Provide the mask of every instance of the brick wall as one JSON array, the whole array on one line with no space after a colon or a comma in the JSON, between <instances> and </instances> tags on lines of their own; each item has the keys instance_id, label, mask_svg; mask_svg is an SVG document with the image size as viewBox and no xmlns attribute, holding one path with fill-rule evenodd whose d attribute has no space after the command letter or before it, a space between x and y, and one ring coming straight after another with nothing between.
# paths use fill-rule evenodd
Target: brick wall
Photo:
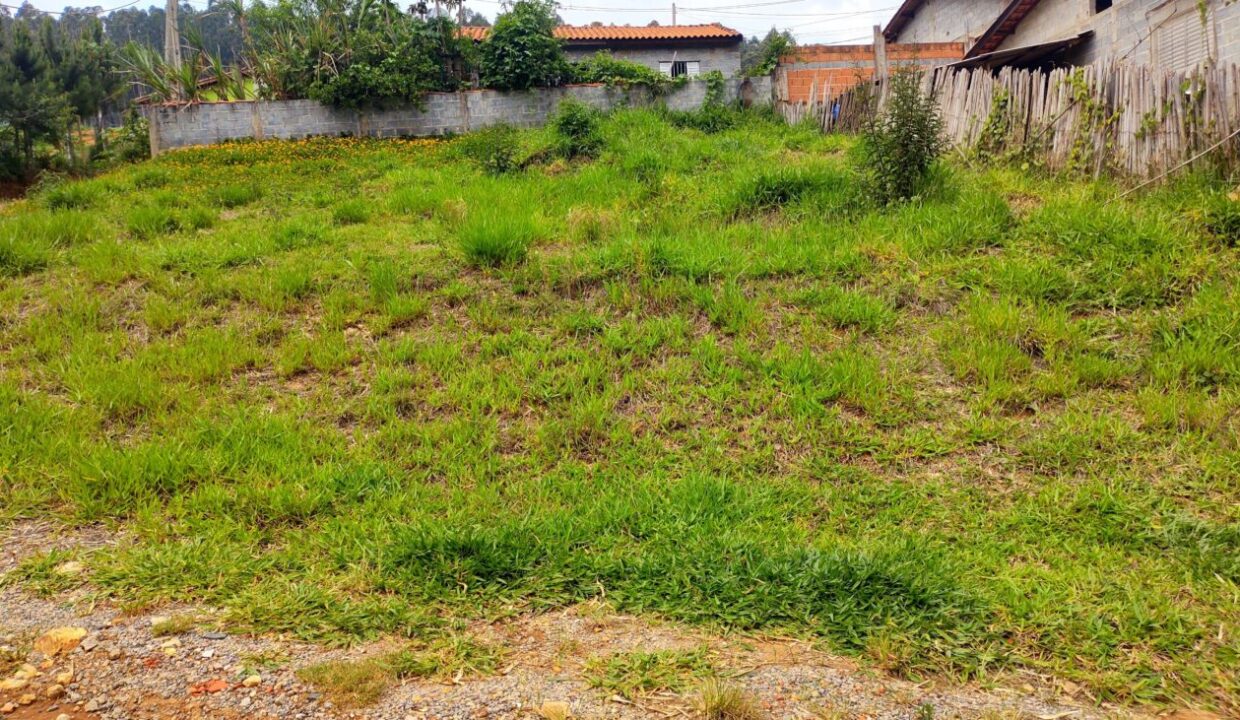
<instances>
[{"instance_id":1,"label":"brick wall","mask_svg":"<svg viewBox=\"0 0 1240 720\"><path fill-rule=\"evenodd\" d=\"M678 60L700 62L700 73L718 70L726 77L732 77L739 74L741 62L739 44L728 47L676 47L672 46L661 48L625 48L609 50L610 54L617 58L634 62L658 70L660 61L670 61L674 58ZM595 54L598 50L584 50L568 47L565 52L570 60L575 61L584 59Z\"/></svg>"},{"instance_id":2,"label":"brick wall","mask_svg":"<svg viewBox=\"0 0 1240 720\"><path fill-rule=\"evenodd\" d=\"M779 84L786 88L787 96L780 99L791 103L808 101L812 92L819 98L833 98L855 85L872 80L874 76L874 45L810 45L797 48L794 54L782 58L777 76ZM887 51L889 66L912 65L931 67L962 59L965 47L959 43L918 43L914 44L888 44Z\"/></svg>"},{"instance_id":3,"label":"brick wall","mask_svg":"<svg viewBox=\"0 0 1240 720\"><path fill-rule=\"evenodd\" d=\"M572 97L603 110L660 103L675 111L697 109L705 99L706 82L690 82L661 98L655 98L644 88L619 89L600 85L582 85L507 93L491 90L427 94L423 107L361 112L334 109L310 100L200 103L182 107L170 105L148 107L152 154L176 148L247 138L293 138L347 135L381 137L444 135L463 132L501 123L527 127L542 125L565 97ZM729 100L739 98L749 105L771 103L771 80L765 77L725 80L725 94Z\"/></svg>"}]
</instances>

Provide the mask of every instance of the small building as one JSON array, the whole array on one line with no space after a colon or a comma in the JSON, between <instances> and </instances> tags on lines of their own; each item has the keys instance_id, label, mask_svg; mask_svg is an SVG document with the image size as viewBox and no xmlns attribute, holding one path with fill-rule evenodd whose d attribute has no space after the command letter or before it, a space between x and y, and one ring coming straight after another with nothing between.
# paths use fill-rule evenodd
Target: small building
<instances>
[{"instance_id":1,"label":"small building","mask_svg":"<svg viewBox=\"0 0 1240 720\"><path fill-rule=\"evenodd\" d=\"M957 42L965 44L964 65L1001 66L1083 65L1102 60L1147 64L1171 70L1184 70L1205 64L1240 63L1240 2L1229 0L905 0L883 31L887 42Z\"/></svg>"},{"instance_id":2,"label":"small building","mask_svg":"<svg viewBox=\"0 0 1240 720\"><path fill-rule=\"evenodd\" d=\"M566 56L575 62L601 51L607 51L617 58L639 63L673 77L691 77L717 70L727 77L740 75L742 34L717 23L699 25L639 26L595 24L583 26L562 25L555 28L554 34L564 42ZM476 40L483 40L491 29L487 27L465 26L460 29L463 34Z\"/></svg>"}]
</instances>

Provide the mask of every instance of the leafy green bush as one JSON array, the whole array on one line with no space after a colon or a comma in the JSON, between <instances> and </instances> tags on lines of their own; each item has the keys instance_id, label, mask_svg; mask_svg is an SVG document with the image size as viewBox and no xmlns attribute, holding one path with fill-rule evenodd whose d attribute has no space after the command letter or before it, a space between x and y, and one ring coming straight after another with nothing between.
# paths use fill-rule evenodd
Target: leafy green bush
<instances>
[{"instance_id":1,"label":"leafy green bush","mask_svg":"<svg viewBox=\"0 0 1240 720\"><path fill-rule=\"evenodd\" d=\"M556 149L561 156L570 159L578 157L593 157L602 149L603 141L600 126L600 114L598 110L572 98L566 98L561 102L553 119L551 125L556 137Z\"/></svg>"},{"instance_id":2,"label":"leafy green bush","mask_svg":"<svg viewBox=\"0 0 1240 720\"><path fill-rule=\"evenodd\" d=\"M655 69L630 61L616 58L606 51L601 51L584 60L572 64L572 81L580 83L602 83L616 85L643 85L658 93L685 83L685 77L673 79Z\"/></svg>"},{"instance_id":3,"label":"leafy green bush","mask_svg":"<svg viewBox=\"0 0 1240 720\"><path fill-rule=\"evenodd\" d=\"M417 104L427 91L454 90L468 81L473 69L473 41L460 35L456 24L446 17L425 18L413 13L403 13L390 4L363 3L350 5L346 11L320 2L263 4L247 9L248 63L263 94L277 98L311 98L336 107L358 109Z\"/></svg>"},{"instance_id":4,"label":"leafy green bush","mask_svg":"<svg viewBox=\"0 0 1240 720\"><path fill-rule=\"evenodd\" d=\"M317 82L311 86L309 94L311 98L335 107L358 109L376 107L380 108L405 103L415 103L428 91L436 88L438 63L432 55L423 48L418 52L416 46L406 44L404 53L387 55L372 62L363 61L350 64L338 74Z\"/></svg>"},{"instance_id":5,"label":"leafy green bush","mask_svg":"<svg viewBox=\"0 0 1240 720\"><path fill-rule=\"evenodd\" d=\"M560 40L554 37L553 31L556 26L555 4L549 0L518 0L507 13L499 15L481 52L481 80L485 86L505 90L523 90L535 87L558 86L572 76Z\"/></svg>"},{"instance_id":6,"label":"leafy green bush","mask_svg":"<svg viewBox=\"0 0 1240 720\"><path fill-rule=\"evenodd\" d=\"M934 99L922 93L920 87L920 75L914 72L898 72L891 79L887 109L865 129L861 155L869 188L876 200L883 204L905 201L922 194L933 167L943 149L942 120Z\"/></svg>"},{"instance_id":7,"label":"leafy green bush","mask_svg":"<svg viewBox=\"0 0 1240 720\"><path fill-rule=\"evenodd\" d=\"M514 127L502 124L483 129L463 136L458 142L458 148L461 155L474 162L489 174L500 175L520 169L521 165L519 133Z\"/></svg>"},{"instance_id":8,"label":"leafy green bush","mask_svg":"<svg viewBox=\"0 0 1240 720\"><path fill-rule=\"evenodd\" d=\"M112 141L111 149L116 158L126 162L136 162L150 158L149 122L135 108L131 108L125 115L123 124Z\"/></svg>"},{"instance_id":9,"label":"leafy green bush","mask_svg":"<svg viewBox=\"0 0 1240 720\"><path fill-rule=\"evenodd\" d=\"M772 27L766 36L758 43L742 49L742 60L743 72L748 76L752 77L768 75L777 67L780 57L784 54L795 48L795 41L791 33L786 30L781 32Z\"/></svg>"}]
</instances>

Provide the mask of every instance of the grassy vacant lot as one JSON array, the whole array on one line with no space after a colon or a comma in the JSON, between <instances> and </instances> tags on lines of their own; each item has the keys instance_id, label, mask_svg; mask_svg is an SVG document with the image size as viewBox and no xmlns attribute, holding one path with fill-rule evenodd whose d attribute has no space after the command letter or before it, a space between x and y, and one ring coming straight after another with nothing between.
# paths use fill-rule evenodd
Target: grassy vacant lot
<instances>
[{"instance_id":1,"label":"grassy vacant lot","mask_svg":"<svg viewBox=\"0 0 1240 720\"><path fill-rule=\"evenodd\" d=\"M89 181L60 186L3 211L0 241L0 523L31 517L123 527L132 543L85 557L92 584L121 602L204 601L228 608L232 629L288 632L314 641L347 642L393 632L431 643L462 619L549 608L601 596L617 608L719 627L799 633L902 673L992 678L1022 668L1056 673L1107 699L1237 706L1240 663L1240 264L1233 202L1203 177L1118 202L1114 188L1003 170L946 169L933 196L900 208L874 209L857 190L852 142L756 118L713 136L630 110L606 119L604 153L594 161L544 161L516 174L488 176L449 142L332 140L255 143L181 152ZM55 590L56 553L27 563L10 579Z\"/></svg>"}]
</instances>

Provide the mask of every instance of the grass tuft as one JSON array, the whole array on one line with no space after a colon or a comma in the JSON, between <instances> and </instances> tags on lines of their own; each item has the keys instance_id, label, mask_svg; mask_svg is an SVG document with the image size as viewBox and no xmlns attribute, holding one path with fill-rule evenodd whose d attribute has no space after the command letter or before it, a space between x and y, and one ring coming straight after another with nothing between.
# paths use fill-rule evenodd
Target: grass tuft
<instances>
[{"instance_id":1,"label":"grass tuft","mask_svg":"<svg viewBox=\"0 0 1240 720\"><path fill-rule=\"evenodd\" d=\"M458 244L467 262L476 267L492 268L516 264L525 260L531 246L538 239L539 232L535 222L528 215L488 213L470 214L458 231Z\"/></svg>"},{"instance_id":2,"label":"grass tuft","mask_svg":"<svg viewBox=\"0 0 1240 720\"><path fill-rule=\"evenodd\" d=\"M360 224L367 222L370 217L370 206L367 201L360 199L346 200L332 208L332 219L335 224L341 226Z\"/></svg>"},{"instance_id":3,"label":"grass tuft","mask_svg":"<svg viewBox=\"0 0 1240 720\"><path fill-rule=\"evenodd\" d=\"M762 720L769 715L758 705L757 701L736 686L715 678L711 678L704 681L699 688L693 700L693 706L703 720Z\"/></svg>"}]
</instances>

